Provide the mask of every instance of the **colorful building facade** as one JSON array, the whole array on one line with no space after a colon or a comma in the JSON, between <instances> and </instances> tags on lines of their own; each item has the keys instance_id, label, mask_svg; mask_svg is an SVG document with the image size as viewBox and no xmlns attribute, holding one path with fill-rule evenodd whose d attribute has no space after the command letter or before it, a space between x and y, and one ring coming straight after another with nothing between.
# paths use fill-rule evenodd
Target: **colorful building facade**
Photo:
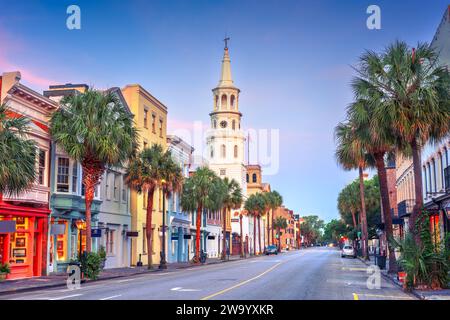
<instances>
[{"instance_id":1,"label":"colorful building facade","mask_svg":"<svg viewBox=\"0 0 450 320\"><path fill-rule=\"evenodd\" d=\"M153 144L160 144L165 151L167 147L167 107L146 90L138 84L131 84L122 88L122 93L131 111L134 115L135 124L139 132L139 138L138 145L140 150L149 147ZM162 193L159 188L155 192L153 202L153 223L152 227L153 248L147 248L146 225L146 221L147 193L139 193L134 190L130 190L131 232L137 232L137 237L133 237L131 241L131 265L144 264L148 264L148 256L152 254L152 260L154 264L159 264L160 260L160 253L162 241Z\"/></svg>"},{"instance_id":2,"label":"colorful building facade","mask_svg":"<svg viewBox=\"0 0 450 320\"><path fill-rule=\"evenodd\" d=\"M51 115L57 108L57 104L20 83L21 77L20 72L10 72L0 75L0 103L7 105L9 117L24 117L29 119L29 131L26 136L35 142L37 147L36 167L37 177L36 181L29 190L17 195L0 195L0 222L12 221L9 230L0 229L0 262L10 264L11 272L6 279L16 279L47 275L47 249L50 214L49 204L50 190L50 156L52 149L48 127L48 121Z\"/></svg>"}]
</instances>

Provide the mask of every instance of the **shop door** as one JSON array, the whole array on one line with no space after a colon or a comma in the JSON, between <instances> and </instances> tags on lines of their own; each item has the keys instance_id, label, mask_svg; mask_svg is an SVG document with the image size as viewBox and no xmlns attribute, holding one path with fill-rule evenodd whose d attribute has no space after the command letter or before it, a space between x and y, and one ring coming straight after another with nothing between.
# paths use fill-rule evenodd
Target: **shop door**
<instances>
[{"instance_id":1,"label":"shop door","mask_svg":"<svg viewBox=\"0 0 450 320\"><path fill-rule=\"evenodd\" d=\"M6 244L6 235L2 234L0 234L0 263L6 263L6 249L7 251Z\"/></svg>"}]
</instances>

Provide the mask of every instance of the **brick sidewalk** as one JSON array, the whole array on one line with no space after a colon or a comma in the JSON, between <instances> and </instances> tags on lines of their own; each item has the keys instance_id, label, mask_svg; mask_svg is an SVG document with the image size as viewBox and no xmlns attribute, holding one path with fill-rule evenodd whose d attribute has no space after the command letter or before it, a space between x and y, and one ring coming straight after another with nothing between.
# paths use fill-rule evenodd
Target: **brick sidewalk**
<instances>
[{"instance_id":1,"label":"brick sidewalk","mask_svg":"<svg viewBox=\"0 0 450 320\"><path fill-rule=\"evenodd\" d=\"M243 260L238 256L230 256L228 260L223 261L217 258L208 258L205 264L194 264L190 262L182 263L167 263L167 270L159 270L156 264L152 270L148 270L147 266L137 267L115 268L103 270L96 281L125 277L141 274L165 271L170 271L192 267L201 267L204 265L210 265L232 261ZM0 282L0 295L4 295L9 294L36 290L57 287L66 285L66 281L67 275L63 274L55 275L22 279L14 280L7 280Z\"/></svg>"}]
</instances>

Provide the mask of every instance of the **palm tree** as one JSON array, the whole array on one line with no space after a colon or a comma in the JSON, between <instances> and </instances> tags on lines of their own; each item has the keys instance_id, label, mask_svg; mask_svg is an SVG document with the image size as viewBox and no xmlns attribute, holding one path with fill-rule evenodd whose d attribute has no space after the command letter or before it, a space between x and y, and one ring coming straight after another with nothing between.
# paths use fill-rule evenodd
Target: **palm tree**
<instances>
[{"instance_id":1,"label":"palm tree","mask_svg":"<svg viewBox=\"0 0 450 320\"><path fill-rule=\"evenodd\" d=\"M270 218L268 214L268 225L267 229L268 233L268 238L270 234L271 236L271 242L269 243L273 244L273 221L274 223L273 215L273 211L279 207L283 204L283 199L281 195L275 190L271 191L271 192L267 193L268 201L268 205L271 211L270 216ZM272 232L270 232L269 227L269 222L270 220L271 228Z\"/></svg>"},{"instance_id":2,"label":"palm tree","mask_svg":"<svg viewBox=\"0 0 450 320\"><path fill-rule=\"evenodd\" d=\"M369 52L363 56L362 60L364 67L360 69L360 87L364 90L375 91L382 102L373 114L375 122L382 123L398 138L400 151L410 149L413 162L415 189L415 204L411 218L410 231L416 234L417 241L419 239L418 234L415 230L415 222L423 205L423 194L421 160L421 150L428 141L437 142L449 134L450 126L450 74L447 68L438 64L438 55L427 43L419 43L416 49L410 49L406 43L398 41L391 45L381 54Z\"/></svg>"},{"instance_id":3,"label":"palm tree","mask_svg":"<svg viewBox=\"0 0 450 320\"><path fill-rule=\"evenodd\" d=\"M223 247L221 259L225 261L227 251L226 240L226 229L227 213L231 212L232 209L237 209L241 207L243 200L242 191L239 184L233 179L229 180L226 176L222 181L224 186L224 196L222 206L223 228L223 237L222 241L223 241L222 245Z\"/></svg>"},{"instance_id":4,"label":"palm tree","mask_svg":"<svg viewBox=\"0 0 450 320\"><path fill-rule=\"evenodd\" d=\"M280 216L277 216L274 222L274 228L275 228L277 232L278 244L278 251L281 251L281 238L280 231L286 229L288 225L287 226L287 221L284 217Z\"/></svg>"},{"instance_id":5,"label":"palm tree","mask_svg":"<svg viewBox=\"0 0 450 320\"><path fill-rule=\"evenodd\" d=\"M219 177L211 170L206 167L200 167L195 171L193 175L186 180L183 186L183 190L181 200L181 205L184 211L191 212L196 212L196 241L194 262L197 263L200 261L200 241L201 223L202 215L204 210L209 210L214 211L221 207L219 205L223 201L219 198L223 197L223 189L218 182Z\"/></svg>"},{"instance_id":6,"label":"palm tree","mask_svg":"<svg viewBox=\"0 0 450 320\"><path fill-rule=\"evenodd\" d=\"M126 183L133 189L139 193L147 193L146 222L146 236L148 252L148 267L150 270L153 266L152 260L153 235L152 228L153 220L152 218L154 202L154 195L156 190L164 185L167 177L167 186L165 186L166 190L172 189L176 188L176 182L169 178L167 172L169 167L168 162L170 158L170 153L163 151L163 147L158 144L154 144L149 148L145 148L135 157L130 161L126 176Z\"/></svg>"},{"instance_id":7,"label":"palm tree","mask_svg":"<svg viewBox=\"0 0 450 320\"><path fill-rule=\"evenodd\" d=\"M240 257L243 258L245 254L244 250L243 235L243 227L242 222L243 216L248 214L249 213L245 210L240 210L239 212L235 212L235 217L236 215L239 217L240 227Z\"/></svg>"},{"instance_id":8,"label":"palm tree","mask_svg":"<svg viewBox=\"0 0 450 320\"><path fill-rule=\"evenodd\" d=\"M2 202L3 194L12 195L16 195L30 188L36 178L36 172L35 168L36 158L36 146L33 140L28 140L26 136L29 120L24 117L10 117L6 105L2 104L0 107L0 203Z\"/></svg>"},{"instance_id":9,"label":"palm tree","mask_svg":"<svg viewBox=\"0 0 450 320\"><path fill-rule=\"evenodd\" d=\"M81 163L83 175L82 179L85 188L86 222L86 252L91 252L91 205L93 200L95 188L104 172L107 166L122 166L135 152L137 144L137 131L134 126L133 115L126 111L115 94L108 91L102 92L89 89L84 93L65 97L61 101L61 107L52 116L50 122L50 132L55 142L73 159Z\"/></svg>"},{"instance_id":10,"label":"palm tree","mask_svg":"<svg viewBox=\"0 0 450 320\"><path fill-rule=\"evenodd\" d=\"M253 216L254 222L253 247L254 255L256 255L256 232L257 220L262 211L263 212L266 205L264 197L261 194L257 193L259 194L253 194L249 196L245 202L244 207L247 211L249 215ZM259 249L261 249L261 245L260 232L258 232L259 238Z\"/></svg>"},{"instance_id":11,"label":"palm tree","mask_svg":"<svg viewBox=\"0 0 450 320\"><path fill-rule=\"evenodd\" d=\"M335 130L335 137L337 141L337 148L335 154L338 163L346 170L352 170L357 168L359 172L359 183L361 227L363 238L363 257L365 260L369 260L368 244L368 232L366 210L365 200L364 183L363 170L372 159L369 154L365 153L362 142L359 138L358 133L350 123L340 123ZM355 227L356 221L354 213L352 213L353 221Z\"/></svg>"},{"instance_id":12,"label":"palm tree","mask_svg":"<svg viewBox=\"0 0 450 320\"><path fill-rule=\"evenodd\" d=\"M384 219L385 231L389 254L389 273L396 273L397 267L394 248L391 241L393 238L393 232L390 200L385 162L385 158L391 153L395 151L396 139L385 125L385 124L375 120L373 115L382 103L378 94L372 90L365 90L362 84L365 80L358 77L354 79L352 84L357 100L348 107L347 113L351 123L352 129L358 137L358 141L361 145L361 149L373 158L378 173L380 184L380 192L382 203L382 211ZM361 68L365 68L363 62Z\"/></svg>"}]
</instances>

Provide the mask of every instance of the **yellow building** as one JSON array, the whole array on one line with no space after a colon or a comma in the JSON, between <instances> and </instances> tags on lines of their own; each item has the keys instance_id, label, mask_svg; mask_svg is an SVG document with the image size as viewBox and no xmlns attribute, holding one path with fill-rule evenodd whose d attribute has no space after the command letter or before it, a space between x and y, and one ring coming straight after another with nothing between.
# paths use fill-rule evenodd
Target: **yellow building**
<instances>
[{"instance_id":1,"label":"yellow building","mask_svg":"<svg viewBox=\"0 0 450 320\"><path fill-rule=\"evenodd\" d=\"M158 144L162 145L165 151L167 147L167 141L166 137L167 129L167 107L153 96L139 84L133 84L123 87L122 92L125 99L135 117L135 123L140 135L139 142L139 149L141 150L154 144ZM131 229L138 232L138 236L133 238L131 248L131 264L135 266L140 259L144 265L148 263L148 257L149 251L147 247L146 230L146 214L147 198L146 194L139 194L132 189L130 202L132 219ZM160 261L160 254L162 238L162 195L160 190L156 190L154 198L153 219L152 231L153 233L153 247L151 250L153 257L153 263L157 265Z\"/></svg>"}]
</instances>

